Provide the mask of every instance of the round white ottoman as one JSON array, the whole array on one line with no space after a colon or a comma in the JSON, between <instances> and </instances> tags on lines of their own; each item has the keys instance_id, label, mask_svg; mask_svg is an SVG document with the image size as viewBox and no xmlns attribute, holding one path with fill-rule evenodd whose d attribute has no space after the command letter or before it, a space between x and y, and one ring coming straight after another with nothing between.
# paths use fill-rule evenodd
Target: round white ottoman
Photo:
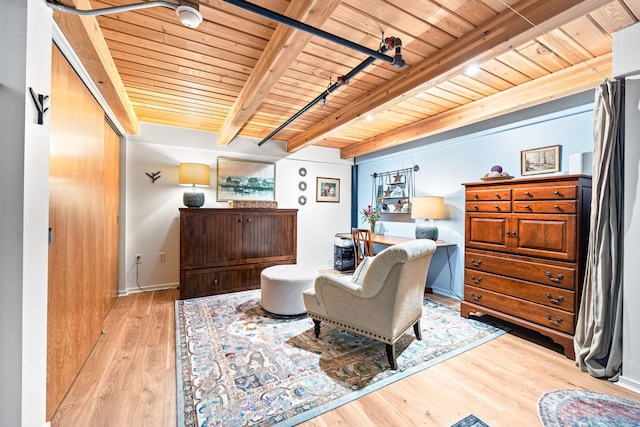
<instances>
[{"instance_id":1,"label":"round white ottoman","mask_svg":"<svg viewBox=\"0 0 640 427\"><path fill-rule=\"evenodd\" d=\"M290 265L279 265L266 268L261 273L261 304L264 310L273 314L286 316L299 315L306 312L302 294L306 290L313 287L315 280L318 275L317 271L313 269L292 264Z\"/></svg>"}]
</instances>

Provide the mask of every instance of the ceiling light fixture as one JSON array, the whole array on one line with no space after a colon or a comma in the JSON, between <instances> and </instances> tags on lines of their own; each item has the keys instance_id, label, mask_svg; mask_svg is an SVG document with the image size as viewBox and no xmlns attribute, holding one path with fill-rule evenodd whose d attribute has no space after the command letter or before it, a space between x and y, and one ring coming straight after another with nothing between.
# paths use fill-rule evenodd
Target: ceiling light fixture
<instances>
[{"instance_id":1,"label":"ceiling light fixture","mask_svg":"<svg viewBox=\"0 0 640 427\"><path fill-rule=\"evenodd\" d=\"M182 1L178 7L176 8L176 12L182 24L189 28L197 28L200 24L202 22L203 18L199 11L198 5Z\"/></svg>"},{"instance_id":2,"label":"ceiling light fixture","mask_svg":"<svg viewBox=\"0 0 640 427\"><path fill-rule=\"evenodd\" d=\"M142 3L119 6L97 9L85 10L81 10L68 6L63 5L56 0L47 0L46 3L50 8L64 12L70 13L83 16L98 16L108 14L124 12L134 10L156 7L167 7L175 10L182 24L189 28L196 28L202 22L203 18L199 11L199 5L182 0L177 4L172 3L165 1L153 1Z\"/></svg>"}]
</instances>

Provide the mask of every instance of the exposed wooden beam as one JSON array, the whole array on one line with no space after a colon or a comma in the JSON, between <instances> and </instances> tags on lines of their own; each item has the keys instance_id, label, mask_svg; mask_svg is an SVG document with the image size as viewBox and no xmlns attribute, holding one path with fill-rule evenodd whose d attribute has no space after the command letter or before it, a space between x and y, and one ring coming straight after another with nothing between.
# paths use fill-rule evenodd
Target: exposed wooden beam
<instances>
[{"instance_id":1,"label":"exposed wooden beam","mask_svg":"<svg viewBox=\"0 0 640 427\"><path fill-rule=\"evenodd\" d=\"M297 30L283 24L278 25L256 65L223 123L218 135L218 144L227 145L238 133L251 117L274 86L302 51L313 36L303 31ZM297 0L290 3L285 14L287 16L319 28L330 16L335 9L342 0Z\"/></svg>"},{"instance_id":2,"label":"exposed wooden beam","mask_svg":"<svg viewBox=\"0 0 640 427\"><path fill-rule=\"evenodd\" d=\"M549 0L522 0L513 6L515 10L537 25L540 29L534 27L511 10L506 10L417 64L407 68L396 77L349 105L334 113L287 142L287 152L293 152L310 145L323 138L331 132L341 128L375 110L382 110L391 105L415 95L432 85L440 83L461 72L467 64L477 61L482 62L508 51L518 45L541 35L539 30L550 30L579 17L610 2L610 0L565 0L561 1Z\"/></svg>"},{"instance_id":3,"label":"exposed wooden beam","mask_svg":"<svg viewBox=\"0 0 640 427\"><path fill-rule=\"evenodd\" d=\"M54 18L66 38L74 50L90 76L120 123L126 132L132 134L138 134L138 120L106 43L95 17L91 16L81 16L55 10ZM92 9L89 0L73 0L67 5L82 10Z\"/></svg>"},{"instance_id":4,"label":"exposed wooden beam","mask_svg":"<svg viewBox=\"0 0 640 427\"><path fill-rule=\"evenodd\" d=\"M609 53L551 74L436 115L347 147L341 150L341 158L349 158L366 154L399 145L411 141L485 120L581 92L595 87L604 80L600 73L606 76L611 76L612 55Z\"/></svg>"}]
</instances>

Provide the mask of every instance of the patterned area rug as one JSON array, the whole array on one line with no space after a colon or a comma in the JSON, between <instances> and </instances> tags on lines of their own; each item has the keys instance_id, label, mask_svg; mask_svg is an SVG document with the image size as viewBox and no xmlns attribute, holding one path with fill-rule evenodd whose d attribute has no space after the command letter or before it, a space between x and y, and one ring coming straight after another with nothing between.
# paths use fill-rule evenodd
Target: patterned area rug
<instances>
[{"instance_id":1,"label":"patterned area rug","mask_svg":"<svg viewBox=\"0 0 640 427\"><path fill-rule=\"evenodd\" d=\"M546 427L565 427L569 426L592 427L635 427L640 426L640 403L596 392L581 390L559 390L546 393L538 401L538 413L542 424Z\"/></svg>"},{"instance_id":2,"label":"patterned area rug","mask_svg":"<svg viewBox=\"0 0 640 427\"><path fill-rule=\"evenodd\" d=\"M178 393L178 426L290 426L303 422L398 380L470 349L503 334L504 330L473 320L461 318L458 311L426 299L421 323L423 340L417 341L411 329L396 343L398 370L390 370L382 343L323 324L319 339L314 337L312 320L308 318L286 319L270 317L260 306L260 290L255 290L176 302L176 338Z\"/></svg>"},{"instance_id":3,"label":"patterned area rug","mask_svg":"<svg viewBox=\"0 0 640 427\"><path fill-rule=\"evenodd\" d=\"M474 415L472 414L471 414L452 425L451 427L489 427L488 425Z\"/></svg>"}]
</instances>

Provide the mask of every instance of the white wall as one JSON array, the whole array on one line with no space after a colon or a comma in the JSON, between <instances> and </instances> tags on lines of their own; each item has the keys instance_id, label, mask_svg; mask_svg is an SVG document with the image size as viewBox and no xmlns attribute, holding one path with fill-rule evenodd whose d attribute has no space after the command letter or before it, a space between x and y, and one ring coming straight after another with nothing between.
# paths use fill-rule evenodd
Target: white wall
<instances>
[{"instance_id":1,"label":"white wall","mask_svg":"<svg viewBox=\"0 0 640 427\"><path fill-rule=\"evenodd\" d=\"M640 334L634 332L640 322L640 312L637 307L640 297L640 288L637 283L640 276L640 265L637 261L640 250L640 191L639 180L640 158L640 90L640 58L637 53L637 44L640 37L640 23L614 34L614 49L613 53L614 76L627 75L626 86L625 127L625 165L624 232L623 307L623 350L622 373L618 384L640 392Z\"/></svg>"},{"instance_id":2,"label":"white wall","mask_svg":"<svg viewBox=\"0 0 640 427\"><path fill-rule=\"evenodd\" d=\"M49 120L46 116L43 125L37 125L35 110L28 88L32 87L37 93L49 95L50 91L51 45L51 11L41 0L0 0L2 12L0 16L0 112L0 121L2 153L0 164L1 197L5 202L0 223L0 397L0 426L45 426L46 392L47 282L48 175L49 171Z\"/></svg>"},{"instance_id":3,"label":"white wall","mask_svg":"<svg viewBox=\"0 0 640 427\"><path fill-rule=\"evenodd\" d=\"M504 126L505 118L490 121L412 143L410 148L356 159L358 166L358 205L360 209L371 203L372 173L412 167L415 163L421 168L416 174L416 196L428 195L444 196L447 219L435 221L439 229L439 239L457 244L457 248L449 250L450 265L447 261L447 251L441 248L434 255L427 280L436 292L456 297L463 296L464 236L464 188L461 184L467 182L476 182L495 165L501 165L504 171L515 177L520 177L520 162L521 150L552 145L561 145L561 174L568 174L570 154L593 151L592 121L593 117L593 95L589 93L564 101L567 105L539 107L510 116ZM415 222L409 219L402 222L382 222L386 234L408 237L415 236Z\"/></svg>"},{"instance_id":4,"label":"white wall","mask_svg":"<svg viewBox=\"0 0 640 427\"><path fill-rule=\"evenodd\" d=\"M155 289L176 286L179 281L179 208L183 207L182 198L185 188L178 185L179 162L208 163L211 167L211 187L202 189L205 194L205 208L227 207L227 202L216 202L216 163L217 156L276 163L276 198L279 208L298 208L298 264L318 268L330 268L333 263L333 237L335 233L350 230L351 176L352 161L339 159L339 150L317 147L310 147L293 154L286 153L281 142L268 142L258 148L256 140L238 137L227 146L217 145L217 134L182 128L141 123L139 135L127 137L125 160L126 172L125 193L126 219L125 282L120 285L121 294L137 291L135 255L142 254L142 260L138 272L138 282L143 289ZM316 203L315 198L315 185L317 176L340 179L340 203ZM161 178L152 183L146 172L152 173L161 171ZM308 202L303 207L297 203L299 195L306 195ZM298 190L298 183L303 180L307 183L307 191ZM300 167L306 167L307 175L302 178L298 172ZM165 252L165 262L161 263L158 256L160 252Z\"/></svg>"}]
</instances>

